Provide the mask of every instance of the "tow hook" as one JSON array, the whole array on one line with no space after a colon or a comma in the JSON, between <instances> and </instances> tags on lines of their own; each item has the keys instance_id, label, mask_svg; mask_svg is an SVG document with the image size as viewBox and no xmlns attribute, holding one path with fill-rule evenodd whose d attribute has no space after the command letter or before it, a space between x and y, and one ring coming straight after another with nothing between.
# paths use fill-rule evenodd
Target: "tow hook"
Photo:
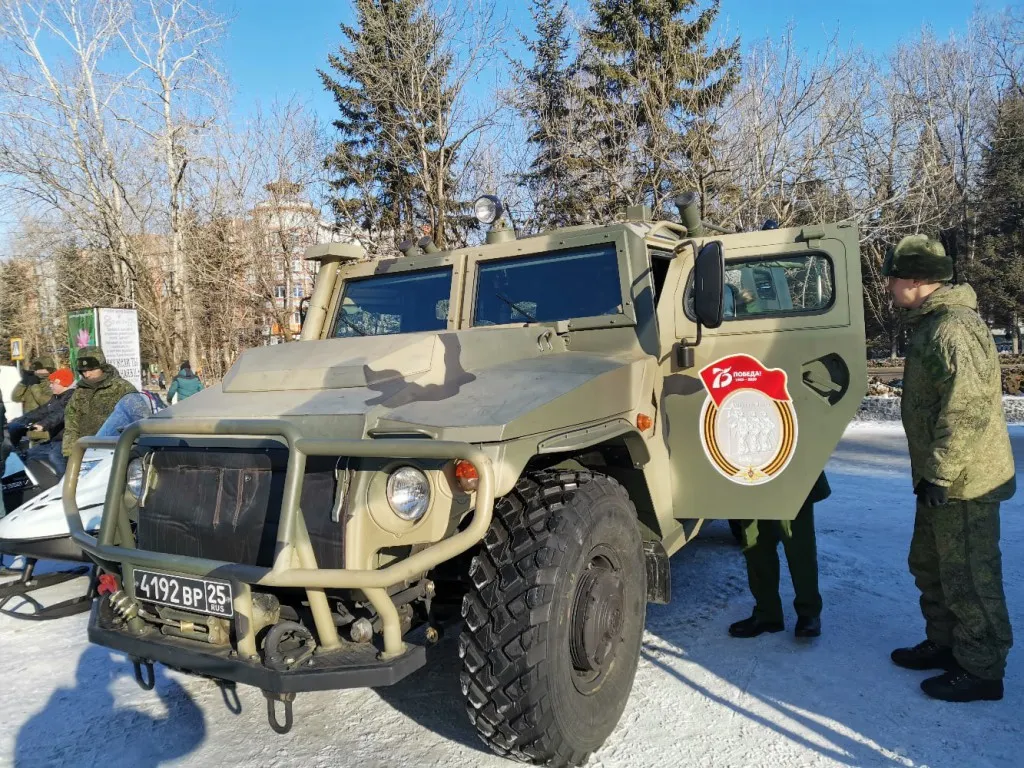
<instances>
[{"instance_id":1,"label":"tow hook","mask_svg":"<svg viewBox=\"0 0 1024 768\"><path fill-rule=\"evenodd\" d=\"M155 686L155 674L152 661L140 659L133 657L131 659L133 666L135 680L142 690L151 691ZM144 668L146 672L144 676L143 672Z\"/></svg>"},{"instance_id":2,"label":"tow hook","mask_svg":"<svg viewBox=\"0 0 1024 768\"><path fill-rule=\"evenodd\" d=\"M267 710L268 722L271 728L277 733L282 735L286 734L291 730L293 723L293 719L292 704L296 695L295 693L276 693L263 691L267 701ZM279 701L283 704L284 712L284 723L282 724L278 721L275 703Z\"/></svg>"}]
</instances>

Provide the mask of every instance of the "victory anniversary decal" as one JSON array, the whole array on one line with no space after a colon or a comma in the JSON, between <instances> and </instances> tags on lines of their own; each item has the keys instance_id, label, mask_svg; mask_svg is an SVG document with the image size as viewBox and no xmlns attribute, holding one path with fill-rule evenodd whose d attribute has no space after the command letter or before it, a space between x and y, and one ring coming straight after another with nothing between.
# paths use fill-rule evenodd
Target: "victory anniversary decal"
<instances>
[{"instance_id":1,"label":"victory anniversary decal","mask_svg":"<svg viewBox=\"0 0 1024 768\"><path fill-rule=\"evenodd\" d=\"M742 485L758 485L769 482L781 473L789 463L795 451L798 433L796 416L787 387L787 375L783 369L766 369L761 362L749 355L734 355L719 360L701 369L700 376L708 393L700 418L700 433L705 452L714 467L729 480Z\"/></svg>"}]
</instances>

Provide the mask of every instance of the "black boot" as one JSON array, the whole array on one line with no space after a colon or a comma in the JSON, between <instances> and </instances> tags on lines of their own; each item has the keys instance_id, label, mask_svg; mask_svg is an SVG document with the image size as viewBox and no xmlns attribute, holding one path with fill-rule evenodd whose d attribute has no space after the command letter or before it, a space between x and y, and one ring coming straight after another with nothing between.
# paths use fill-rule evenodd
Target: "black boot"
<instances>
[{"instance_id":1,"label":"black boot","mask_svg":"<svg viewBox=\"0 0 1024 768\"><path fill-rule=\"evenodd\" d=\"M750 617L735 623L729 627L729 634L734 637L741 638L750 638L758 636L764 633L776 633L784 630L784 625L781 621L777 622L764 621L760 620L755 616Z\"/></svg>"},{"instance_id":2,"label":"black boot","mask_svg":"<svg viewBox=\"0 0 1024 768\"><path fill-rule=\"evenodd\" d=\"M930 640L926 640L911 648L898 648L891 653L891 659L896 665L907 669L916 670L943 669L948 670L957 667L950 648L942 647Z\"/></svg>"},{"instance_id":3,"label":"black boot","mask_svg":"<svg viewBox=\"0 0 1024 768\"><path fill-rule=\"evenodd\" d=\"M1004 692L1002 680L989 680L980 678L962 669L955 669L944 674L922 681L921 687L925 694L933 698L949 702L969 702L983 700L993 701L1002 699Z\"/></svg>"},{"instance_id":4,"label":"black boot","mask_svg":"<svg viewBox=\"0 0 1024 768\"><path fill-rule=\"evenodd\" d=\"M796 625L794 635L799 638L808 638L819 637L821 634L821 626L820 617L799 616Z\"/></svg>"}]
</instances>

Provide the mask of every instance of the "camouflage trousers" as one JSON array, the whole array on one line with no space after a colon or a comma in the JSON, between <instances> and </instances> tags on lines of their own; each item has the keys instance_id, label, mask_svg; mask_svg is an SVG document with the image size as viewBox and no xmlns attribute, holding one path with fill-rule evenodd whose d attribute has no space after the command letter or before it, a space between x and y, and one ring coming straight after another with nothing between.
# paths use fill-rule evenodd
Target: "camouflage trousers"
<instances>
[{"instance_id":1,"label":"camouflage trousers","mask_svg":"<svg viewBox=\"0 0 1024 768\"><path fill-rule=\"evenodd\" d=\"M747 565L749 587L755 600L754 617L765 622L783 622L783 609L779 593L780 575L779 543L782 543L795 592L794 606L798 616L818 617L822 610L822 599L819 593L813 503L807 500L793 521L776 521L772 520L750 521L744 529L744 553Z\"/></svg>"},{"instance_id":2,"label":"camouflage trousers","mask_svg":"<svg viewBox=\"0 0 1024 768\"><path fill-rule=\"evenodd\" d=\"M918 504L908 564L921 593L920 604L925 619L927 638L940 646L952 648L955 659L968 672L985 679L1003 679L1007 654L1012 644L1012 635L1003 588L1001 564L999 502L952 500L943 506L931 509Z\"/></svg>"}]
</instances>

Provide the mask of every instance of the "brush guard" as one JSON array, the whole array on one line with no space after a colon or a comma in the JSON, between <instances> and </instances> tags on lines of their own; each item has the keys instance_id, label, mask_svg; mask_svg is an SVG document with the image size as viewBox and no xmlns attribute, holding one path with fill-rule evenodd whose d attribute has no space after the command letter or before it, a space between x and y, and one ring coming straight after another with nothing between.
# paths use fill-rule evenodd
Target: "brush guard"
<instances>
[{"instance_id":1,"label":"brush guard","mask_svg":"<svg viewBox=\"0 0 1024 768\"><path fill-rule=\"evenodd\" d=\"M178 575L230 581L232 589L234 641L227 646L198 648L195 641L168 636L152 629L133 633L120 627L107 596L94 602L88 635L92 642L124 652L140 664L156 662L230 684L243 683L260 688L268 698L268 721L279 734L291 729L291 702L297 692L394 684L426 663L426 646L431 644L429 627L420 627L403 640L400 615L388 589L418 577L479 543L490 526L495 499L495 481L491 461L480 449L467 443L382 435L364 439L308 439L289 423L264 419L153 419L136 422L115 439L81 438L71 450L63 493L63 505L73 540L103 571L120 575L124 591L134 595L134 569L147 567ZM143 434L186 439L216 437L276 439L288 445L288 457L274 559L271 568L135 549L128 513L123 504L128 464L135 441ZM395 563L379 570L319 569L299 503L306 461L308 456L450 460L467 460L477 468L479 479L474 515L466 528ZM261 662L255 637L252 587L292 587L305 590L317 640L299 662L276 670ZM381 620L383 645L344 643L339 637L326 596L325 589L359 589ZM115 449L98 537L87 534L82 525L75 496L83 455L87 448ZM283 703L284 721L277 720L277 701Z\"/></svg>"}]
</instances>

